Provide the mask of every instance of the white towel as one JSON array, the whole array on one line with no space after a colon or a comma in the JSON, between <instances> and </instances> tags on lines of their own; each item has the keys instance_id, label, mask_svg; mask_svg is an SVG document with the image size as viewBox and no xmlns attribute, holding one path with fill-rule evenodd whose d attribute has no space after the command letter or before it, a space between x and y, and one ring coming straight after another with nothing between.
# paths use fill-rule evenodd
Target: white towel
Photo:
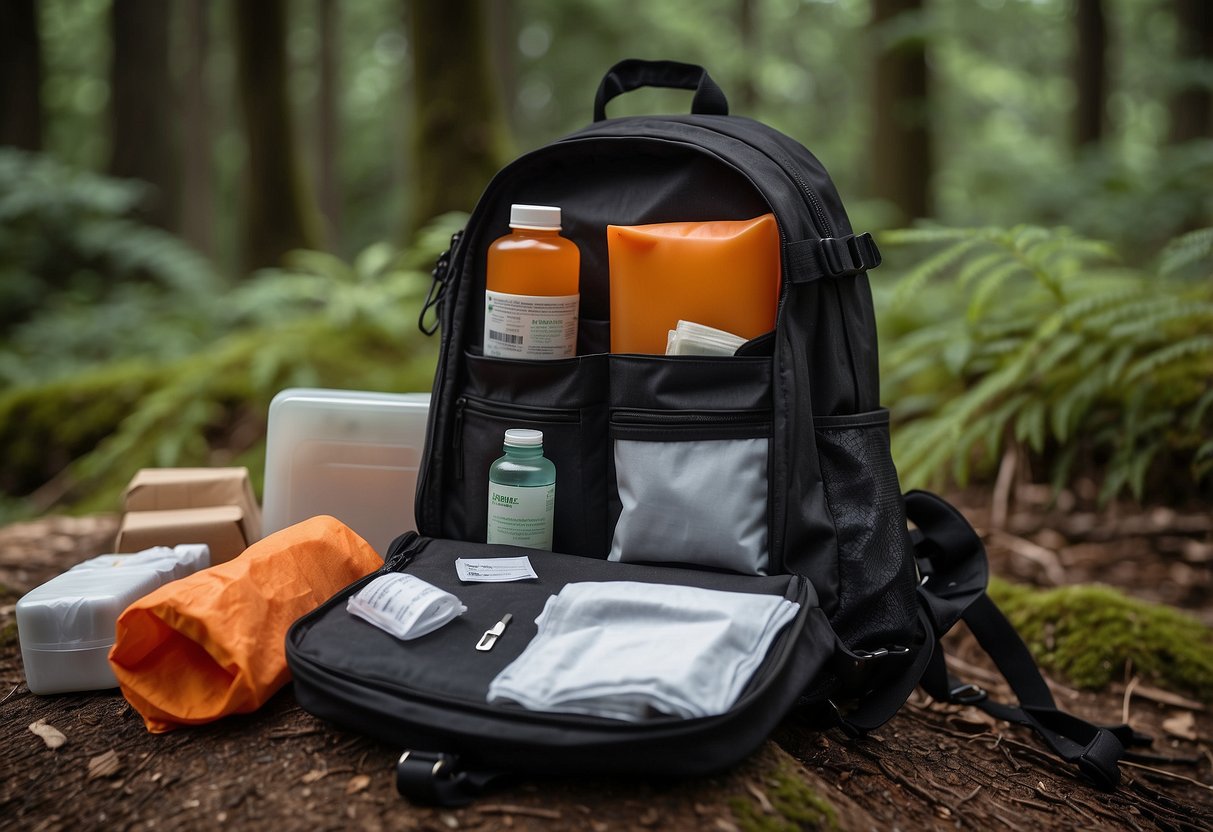
<instances>
[{"instance_id":1,"label":"white towel","mask_svg":"<svg viewBox=\"0 0 1213 832\"><path fill-rule=\"evenodd\" d=\"M690 718L723 714L733 705L768 652L778 632L795 617L800 605L776 596L728 592L689 587L620 581L573 583L549 599L537 621L538 634L517 659L500 672L489 686L488 702L513 701L530 710L586 714L640 722L658 713Z\"/></svg>"}]
</instances>

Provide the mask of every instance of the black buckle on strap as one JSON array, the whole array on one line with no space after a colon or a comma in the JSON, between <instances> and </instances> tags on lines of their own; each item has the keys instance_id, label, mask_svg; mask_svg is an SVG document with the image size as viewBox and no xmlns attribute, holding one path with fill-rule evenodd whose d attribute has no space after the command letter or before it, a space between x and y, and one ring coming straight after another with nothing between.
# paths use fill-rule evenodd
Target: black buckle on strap
<instances>
[{"instance_id":1,"label":"black buckle on strap","mask_svg":"<svg viewBox=\"0 0 1213 832\"><path fill-rule=\"evenodd\" d=\"M983 701L988 698L988 692L973 683L959 685L949 691L949 700L954 703L968 705L972 705Z\"/></svg>"},{"instance_id":2,"label":"black buckle on strap","mask_svg":"<svg viewBox=\"0 0 1213 832\"><path fill-rule=\"evenodd\" d=\"M833 277L842 277L855 275L878 267L883 262L878 248L870 233L864 233L841 238L825 238L821 240L822 261L828 274Z\"/></svg>"},{"instance_id":3,"label":"black buckle on strap","mask_svg":"<svg viewBox=\"0 0 1213 832\"><path fill-rule=\"evenodd\" d=\"M416 803L432 805L450 805L451 792L457 770L458 759L452 755L436 752L406 750L401 754L396 767L396 790L403 796Z\"/></svg>"}]
</instances>

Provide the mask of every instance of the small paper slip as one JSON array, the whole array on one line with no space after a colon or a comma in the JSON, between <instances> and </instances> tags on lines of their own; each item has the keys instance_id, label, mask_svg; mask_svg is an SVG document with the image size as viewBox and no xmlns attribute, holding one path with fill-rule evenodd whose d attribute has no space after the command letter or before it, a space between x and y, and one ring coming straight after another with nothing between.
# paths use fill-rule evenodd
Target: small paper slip
<instances>
[{"instance_id":1,"label":"small paper slip","mask_svg":"<svg viewBox=\"0 0 1213 832\"><path fill-rule=\"evenodd\" d=\"M393 573L376 578L347 601L347 609L350 614L362 619L402 640L411 640L434 631L465 612L466 608L457 597L412 575Z\"/></svg>"},{"instance_id":2,"label":"small paper slip","mask_svg":"<svg viewBox=\"0 0 1213 832\"><path fill-rule=\"evenodd\" d=\"M503 558L473 559L457 558L455 562L457 575L462 582L506 582L531 579L537 579L537 575L531 565L528 557Z\"/></svg>"}]
</instances>

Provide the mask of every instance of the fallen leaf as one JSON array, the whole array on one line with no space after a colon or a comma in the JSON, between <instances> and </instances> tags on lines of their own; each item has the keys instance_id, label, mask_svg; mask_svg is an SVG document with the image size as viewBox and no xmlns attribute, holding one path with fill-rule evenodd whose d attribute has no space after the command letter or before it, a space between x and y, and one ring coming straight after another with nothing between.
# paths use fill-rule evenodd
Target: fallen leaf
<instances>
[{"instance_id":1,"label":"fallen leaf","mask_svg":"<svg viewBox=\"0 0 1213 832\"><path fill-rule=\"evenodd\" d=\"M1185 711L1176 714L1162 722L1163 730L1173 736L1195 742L1198 738L1195 728L1195 718L1193 712Z\"/></svg>"},{"instance_id":2,"label":"fallen leaf","mask_svg":"<svg viewBox=\"0 0 1213 832\"><path fill-rule=\"evenodd\" d=\"M88 778L109 777L117 773L122 768L118 753L112 749L103 754L90 758L88 765Z\"/></svg>"},{"instance_id":3,"label":"fallen leaf","mask_svg":"<svg viewBox=\"0 0 1213 832\"><path fill-rule=\"evenodd\" d=\"M353 776L348 782L345 791L345 795L352 795L365 790L369 787L371 780L370 776L362 774Z\"/></svg>"},{"instance_id":4,"label":"fallen leaf","mask_svg":"<svg viewBox=\"0 0 1213 832\"><path fill-rule=\"evenodd\" d=\"M326 776L327 772L321 770L313 769L301 777L301 782L305 784L310 784L316 782Z\"/></svg>"},{"instance_id":5,"label":"fallen leaf","mask_svg":"<svg viewBox=\"0 0 1213 832\"><path fill-rule=\"evenodd\" d=\"M28 729L43 740L47 747L52 750L59 748L66 743L67 739L66 735L54 727L46 723L45 720L39 720L28 726Z\"/></svg>"}]
</instances>

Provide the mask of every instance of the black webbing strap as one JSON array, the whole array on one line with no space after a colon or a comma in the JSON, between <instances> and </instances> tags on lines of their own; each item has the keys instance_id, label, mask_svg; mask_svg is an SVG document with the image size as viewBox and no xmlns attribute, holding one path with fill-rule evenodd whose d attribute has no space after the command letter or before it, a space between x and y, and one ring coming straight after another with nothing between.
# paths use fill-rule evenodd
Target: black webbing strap
<instances>
[{"instance_id":1,"label":"black webbing strap","mask_svg":"<svg viewBox=\"0 0 1213 832\"><path fill-rule=\"evenodd\" d=\"M877 268L882 263L882 256L871 234L865 233L837 238L809 239L794 241L786 245L787 273L792 283L806 283L823 278L838 278L852 276Z\"/></svg>"},{"instance_id":2,"label":"black webbing strap","mask_svg":"<svg viewBox=\"0 0 1213 832\"><path fill-rule=\"evenodd\" d=\"M457 807L469 804L491 784L507 777L506 772L469 770L463 768L457 755L423 751L405 750L399 759L396 768L396 788L400 794L415 804Z\"/></svg>"},{"instance_id":3,"label":"black webbing strap","mask_svg":"<svg viewBox=\"0 0 1213 832\"><path fill-rule=\"evenodd\" d=\"M993 601L984 594L965 611L963 619L981 646L1010 685L1018 700L1015 706L994 702L980 687L962 682L948 674L942 651L938 652L923 680L924 689L937 700L972 705L998 718L1032 728L1058 757L1076 765L1097 787L1113 790L1119 782L1118 762L1129 746L1150 743L1149 738L1134 731L1127 725L1099 726L1060 710L1025 644Z\"/></svg>"},{"instance_id":4,"label":"black webbing strap","mask_svg":"<svg viewBox=\"0 0 1213 832\"><path fill-rule=\"evenodd\" d=\"M920 628L926 633L926 639L918 648L913 660L902 673L893 680L869 694L859 705L844 716L835 711L837 724L844 732L853 737L862 735L876 729L892 718L905 703L918 685L932 660L937 645L930 622L923 607L919 607Z\"/></svg>"},{"instance_id":5,"label":"black webbing strap","mask_svg":"<svg viewBox=\"0 0 1213 832\"><path fill-rule=\"evenodd\" d=\"M1149 739L1126 726L1098 726L1059 709L1026 644L985 591L987 576L986 554L980 539L960 514L943 499L923 491L906 494L907 516L919 528L914 537L922 580L919 588L920 598L929 611L935 640L941 639L957 621L963 620L1010 686L1018 700L1017 706L993 702L983 689L950 676L941 644L935 647L920 684L935 700L976 706L995 717L1033 728L1059 758L1075 764L1098 788L1114 789L1119 781L1118 763L1129 746L1149 743Z\"/></svg>"}]
</instances>

